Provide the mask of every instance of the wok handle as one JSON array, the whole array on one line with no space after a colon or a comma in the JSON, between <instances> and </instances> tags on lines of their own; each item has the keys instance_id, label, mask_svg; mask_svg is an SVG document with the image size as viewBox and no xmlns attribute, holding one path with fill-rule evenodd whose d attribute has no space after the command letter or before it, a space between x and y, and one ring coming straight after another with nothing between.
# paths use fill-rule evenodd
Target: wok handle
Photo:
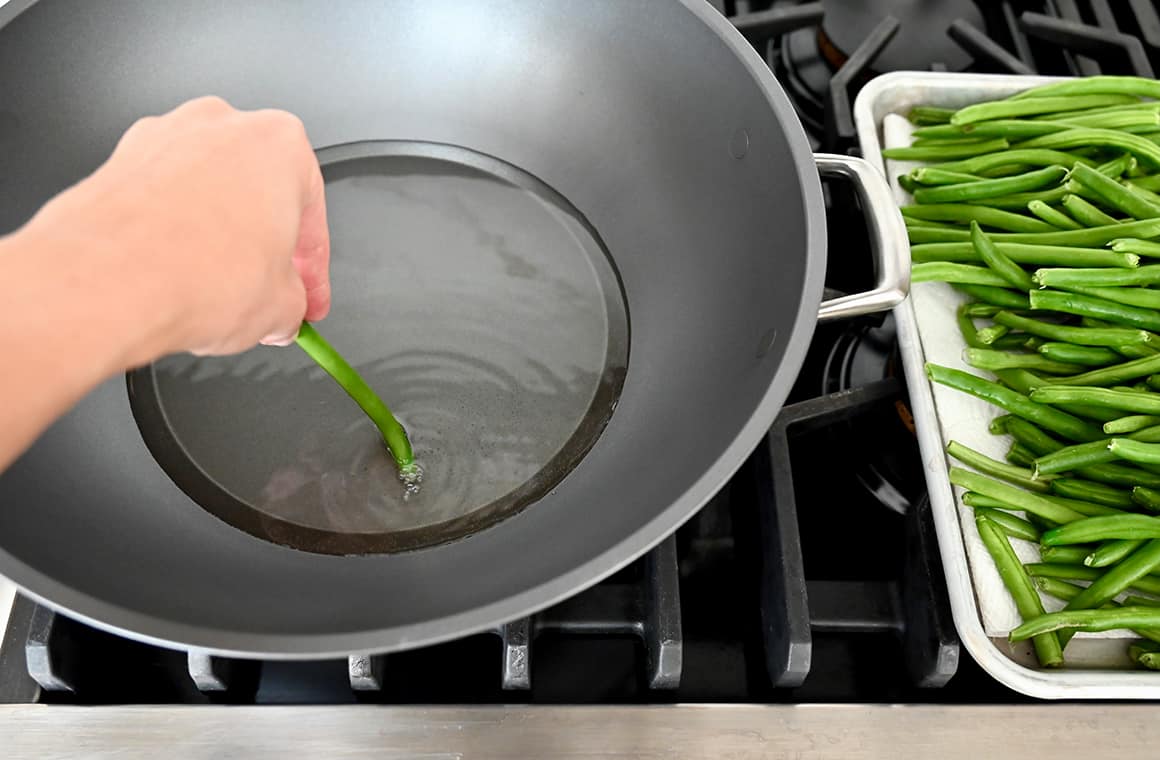
<instances>
[{"instance_id":1,"label":"wok handle","mask_svg":"<svg viewBox=\"0 0 1160 760\"><path fill-rule=\"evenodd\" d=\"M868 217L867 221L871 247L875 260L877 282L873 290L846 295L820 303L818 316L819 322L862 315L890 309L904 300L908 293L910 281L910 252L907 232L900 212L885 178L868 162L862 159L842 155L818 153L813 155L821 176L840 177L853 183Z\"/></svg>"}]
</instances>

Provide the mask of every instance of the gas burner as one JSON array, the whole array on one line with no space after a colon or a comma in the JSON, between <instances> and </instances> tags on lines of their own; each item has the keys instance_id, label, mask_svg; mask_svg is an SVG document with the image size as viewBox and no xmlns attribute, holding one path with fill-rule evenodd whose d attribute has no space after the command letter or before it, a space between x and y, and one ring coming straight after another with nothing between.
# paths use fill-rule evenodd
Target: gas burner
<instances>
[{"instance_id":1,"label":"gas burner","mask_svg":"<svg viewBox=\"0 0 1160 760\"><path fill-rule=\"evenodd\" d=\"M818 51L834 71L840 69L863 42L868 32L889 15L901 21L901 26L888 45L875 57L871 75L889 71L928 70L934 65L940 65L951 71L963 70L972 63L972 56L945 34L955 22L966 23L979 28L984 26L984 17L974 2L966 0L824 0L825 14L823 22L815 37Z\"/></svg>"},{"instance_id":2,"label":"gas burner","mask_svg":"<svg viewBox=\"0 0 1160 760\"><path fill-rule=\"evenodd\" d=\"M923 481L912 416L904 395L867 412L869 419L846 423L833 433L843 444L867 455L856 458L855 477L881 504L896 512L905 513L921 493L914 485ZM879 325L855 325L838 336L825 359L821 373L820 393L831 394L867 386L883 380L902 378L894 318L889 316Z\"/></svg>"},{"instance_id":3,"label":"gas burner","mask_svg":"<svg viewBox=\"0 0 1160 760\"><path fill-rule=\"evenodd\" d=\"M834 138L852 136L852 126L848 119L850 92L833 93L830 86L837 80L842 90L851 85L857 86L878 73L897 70L925 70L935 67L961 71L971 65L973 56L958 43L960 36L948 34L952 28L976 31L985 27L985 20L978 7L970 0L823 0L824 19L819 27L796 29L775 42L769 56L776 73L789 92L798 114L811 133L832 143Z\"/></svg>"}]
</instances>

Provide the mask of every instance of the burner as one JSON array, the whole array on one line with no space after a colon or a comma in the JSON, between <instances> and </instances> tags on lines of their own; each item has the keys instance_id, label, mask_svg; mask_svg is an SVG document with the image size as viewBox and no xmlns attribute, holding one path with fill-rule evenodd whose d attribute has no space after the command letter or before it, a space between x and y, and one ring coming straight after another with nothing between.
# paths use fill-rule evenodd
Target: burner
<instances>
[{"instance_id":1,"label":"burner","mask_svg":"<svg viewBox=\"0 0 1160 760\"><path fill-rule=\"evenodd\" d=\"M857 425L849 423L836 433L841 439L863 438L854 448L869 455L860 459L856 472L857 479L883 505L896 512L905 513L920 493L914 486L923 482L912 416L903 396L866 414L874 416L873 422L862 420ZM822 372L820 393L828 394L867 386L887 378L901 377L901 366L893 317L887 317L880 326L856 325L840 334L826 357Z\"/></svg>"},{"instance_id":2,"label":"burner","mask_svg":"<svg viewBox=\"0 0 1160 760\"><path fill-rule=\"evenodd\" d=\"M892 16L901 21L901 27L893 39L875 59L873 67L876 72L904 70L929 70L932 64L942 64L952 71L962 70L971 63L971 56L948 37L946 32L954 21L964 21L978 28L984 27L984 18L975 3L967 0L824 0L825 16L817 37L817 45L822 55L836 71L855 51L869 32L886 16Z\"/></svg>"}]
</instances>

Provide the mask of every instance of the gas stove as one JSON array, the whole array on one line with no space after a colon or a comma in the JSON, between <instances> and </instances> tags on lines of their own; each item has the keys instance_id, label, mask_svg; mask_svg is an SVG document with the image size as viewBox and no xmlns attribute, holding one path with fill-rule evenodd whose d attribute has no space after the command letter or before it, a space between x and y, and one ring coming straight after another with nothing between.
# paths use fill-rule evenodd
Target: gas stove
<instances>
[{"instance_id":1,"label":"gas stove","mask_svg":"<svg viewBox=\"0 0 1160 760\"><path fill-rule=\"evenodd\" d=\"M184 705L299 705L264 714L280 724L283 743L300 733L295 720L313 720L361 738L367 721L387 720L369 706L392 705L389 735L404 743L424 725L453 748L466 739L501 746L484 728L518 718L528 732L600 745L593 737L655 730L661 745L624 738L640 754L682 746L719 755L787 751L798 745L777 742L777 731L828 738L826 721L813 711L779 712L774 706L831 703L835 721L854 721L884 747L902 746L924 731L868 703L928 705L911 714L958 723L946 705L972 705L977 716L1002 716L978 705L1028 701L982 673L960 646L951 618L890 316L820 326L788 403L759 449L710 504L674 535L622 572L555 607L463 640L384 656L313 662L256 662L162 649L106 634L15 594L0 648L0 704L36 706L102 705L120 720L133 720L145 704L184 726L200 725ZM827 0L820 2L712 0L765 58L790 96L816 150L855 153L851 102L862 84L877 73L910 69L1077 75L1116 73L1152 76L1160 61L1160 7L1149 0L979 0ZM826 296L867 289L873 281L861 214L848 186L825 185L830 242ZM96 742L126 739L88 712L65 711ZM1099 712L1104 722L1081 739L1111 741L1134 713ZM699 726L709 732L752 731L754 735L703 746L685 738ZM49 726L44 712L0 706L0 736L10 715ZM227 710L229 724L244 736L261 709ZM617 705L603 719L566 705ZM834 734L833 756L849 756L853 745ZM1030 707L1039 721L1062 721L1064 714ZM728 704L733 713L705 712L707 703ZM660 705L683 717L657 717ZM0 586L0 624L8 606Z\"/></svg>"}]
</instances>

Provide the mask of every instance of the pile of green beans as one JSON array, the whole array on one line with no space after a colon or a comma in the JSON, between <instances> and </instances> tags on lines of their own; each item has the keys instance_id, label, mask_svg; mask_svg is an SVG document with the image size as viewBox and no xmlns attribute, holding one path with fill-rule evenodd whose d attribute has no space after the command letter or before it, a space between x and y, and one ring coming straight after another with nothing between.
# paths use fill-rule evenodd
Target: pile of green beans
<instances>
[{"instance_id":1,"label":"pile of green beans","mask_svg":"<svg viewBox=\"0 0 1160 760\"><path fill-rule=\"evenodd\" d=\"M943 282L966 296L956 315L965 346L962 360L978 373L927 364L930 380L984 400L998 408L990 432L1012 439L1003 462L954 441L949 442L950 475L1024 622L1009 634L1012 641L1032 640L1041 667L1063 666L1067 644L1076 632L1130 629L1141 637L1124 654L1141 669L1160 668L1160 81L1101 76L1038 87L1000 101L975 104L956 110L918 106L911 115L917 144L883 151L885 158L925 162L897 180L914 201L902 208L912 247L913 282ZM1018 540L1038 545L1041 561L1023 564L1013 546ZM1041 593L1065 601L1063 611L1045 614Z\"/></svg>"}]
</instances>

